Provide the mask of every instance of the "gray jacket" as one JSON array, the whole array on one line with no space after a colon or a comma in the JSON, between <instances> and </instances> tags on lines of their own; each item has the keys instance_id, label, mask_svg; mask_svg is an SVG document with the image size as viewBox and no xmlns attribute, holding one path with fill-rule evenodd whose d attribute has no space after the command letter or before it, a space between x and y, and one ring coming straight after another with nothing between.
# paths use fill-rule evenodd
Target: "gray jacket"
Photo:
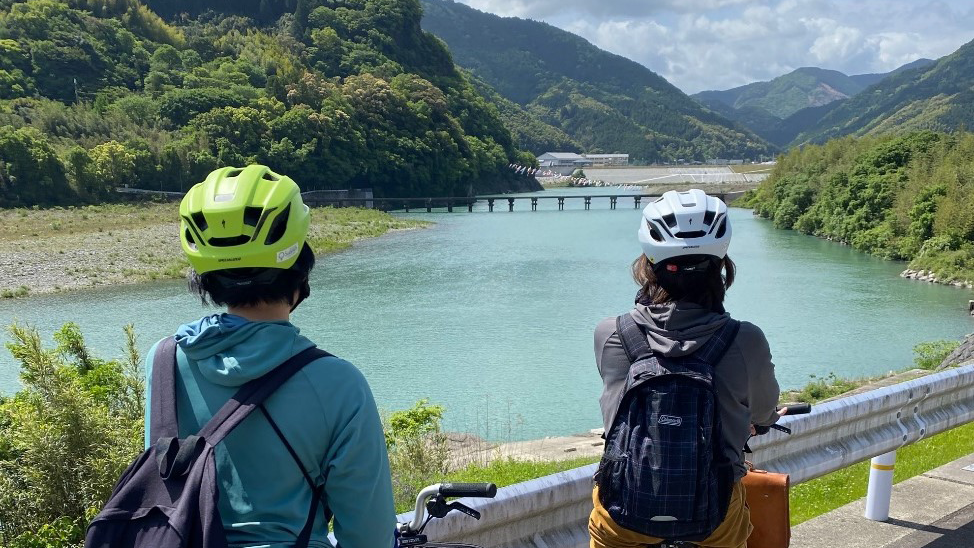
<instances>
[{"instance_id":1,"label":"gray jacket","mask_svg":"<svg viewBox=\"0 0 974 548\"><path fill-rule=\"evenodd\" d=\"M742 322L738 335L720 362L716 365L714 374L721 416L724 453L735 466L735 480L740 479L746 472L742 450L750 431L750 424L771 425L779 418L775 410L779 396L779 387L774 375L774 367L768 343L762 331L752 323ZM680 356L692 353L703 344L731 317L727 314L718 314L693 303L680 302L663 305L637 305L630 313L647 334L651 350L664 356ZM595 348L596 364L602 377L604 386L600 402L606 432L610 429L620 402L630 364L616 330L615 318L608 318L599 323L595 332Z\"/></svg>"}]
</instances>

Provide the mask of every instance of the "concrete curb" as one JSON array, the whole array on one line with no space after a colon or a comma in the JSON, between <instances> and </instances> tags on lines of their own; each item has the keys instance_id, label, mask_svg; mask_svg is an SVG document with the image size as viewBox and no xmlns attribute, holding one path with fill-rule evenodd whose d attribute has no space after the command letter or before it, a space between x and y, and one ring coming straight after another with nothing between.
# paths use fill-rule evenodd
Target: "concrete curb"
<instances>
[{"instance_id":1,"label":"concrete curb","mask_svg":"<svg viewBox=\"0 0 974 548\"><path fill-rule=\"evenodd\" d=\"M900 483L894 486L889 521L877 522L864 518L865 500L861 499L796 526L792 531L791 548L815 548L830 547L853 548L971 548L974 544L974 472L963 468L974 465L974 454L972 454Z\"/></svg>"}]
</instances>

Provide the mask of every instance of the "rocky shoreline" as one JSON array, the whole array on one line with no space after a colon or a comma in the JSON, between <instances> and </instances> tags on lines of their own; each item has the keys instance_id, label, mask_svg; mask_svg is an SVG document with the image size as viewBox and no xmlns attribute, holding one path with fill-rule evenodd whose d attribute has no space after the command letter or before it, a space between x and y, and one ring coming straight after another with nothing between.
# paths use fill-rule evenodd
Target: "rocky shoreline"
<instances>
[{"instance_id":1,"label":"rocky shoreline","mask_svg":"<svg viewBox=\"0 0 974 548\"><path fill-rule=\"evenodd\" d=\"M969 280L963 281L946 281L939 279L933 271L923 270L918 270L906 269L899 275L904 278L933 283L937 283L961 288L974 289L974 281Z\"/></svg>"}]
</instances>

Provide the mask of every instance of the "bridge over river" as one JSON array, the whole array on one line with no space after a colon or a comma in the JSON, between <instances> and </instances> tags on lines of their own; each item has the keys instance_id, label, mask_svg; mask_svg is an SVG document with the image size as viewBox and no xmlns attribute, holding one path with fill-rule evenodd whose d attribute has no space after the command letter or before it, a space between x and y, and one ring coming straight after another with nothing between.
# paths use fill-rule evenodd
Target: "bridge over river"
<instances>
[{"instance_id":1,"label":"bridge over river","mask_svg":"<svg viewBox=\"0 0 974 548\"><path fill-rule=\"evenodd\" d=\"M566 201L583 201L585 211L591 208L593 198L608 199L610 209L615 210L621 201L625 203L631 200L633 208L639 209L643 204L643 200L649 201L658 198L659 195L626 194L616 195L595 194L589 195L580 194L566 195L551 194L531 195L491 195L468 197L426 197L404 198L383 197L379 198L350 198L336 197L332 191L310 191L301 194L306 204L316 206L332 206L339 207L356 206L379 209L385 211L403 211L408 212L413 209L424 209L428 212L444 208L449 212L466 207L468 212L473 212L474 206L478 201L487 203L489 213L494 211L496 206L506 204L508 213L515 211L517 201L529 205L532 211L537 211L540 201L557 201L558 210L564 210ZM742 196L743 192L711 193L728 203Z\"/></svg>"}]
</instances>

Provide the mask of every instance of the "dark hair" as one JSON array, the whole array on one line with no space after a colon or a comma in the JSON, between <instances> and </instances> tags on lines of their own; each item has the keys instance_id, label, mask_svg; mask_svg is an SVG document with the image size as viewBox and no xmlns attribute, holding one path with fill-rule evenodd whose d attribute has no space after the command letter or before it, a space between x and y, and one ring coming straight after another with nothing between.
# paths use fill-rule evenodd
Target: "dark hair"
<instances>
[{"instance_id":1,"label":"dark hair","mask_svg":"<svg viewBox=\"0 0 974 548\"><path fill-rule=\"evenodd\" d=\"M215 271L199 274L192 269L189 274L188 283L190 292L198 295L204 305L211 303L219 306L244 307L285 302L293 307L310 294L309 275L315 264L315 255L306 242L294 265L289 269L261 268L243 268ZM296 302L294 297L296 291L300 292Z\"/></svg>"},{"instance_id":2,"label":"dark hair","mask_svg":"<svg viewBox=\"0 0 974 548\"><path fill-rule=\"evenodd\" d=\"M726 291L734 282L736 271L735 263L727 255L722 259L712 257L707 268L696 271L686 271L679 269L675 272L668 271L664 266L672 264L680 266L703 262L704 257L679 257L662 262L655 270L645 255L641 255L632 265L633 279L641 286L640 301L644 304L663 304L680 301L691 302L720 313L724 312L723 305Z\"/></svg>"}]
</instances>

